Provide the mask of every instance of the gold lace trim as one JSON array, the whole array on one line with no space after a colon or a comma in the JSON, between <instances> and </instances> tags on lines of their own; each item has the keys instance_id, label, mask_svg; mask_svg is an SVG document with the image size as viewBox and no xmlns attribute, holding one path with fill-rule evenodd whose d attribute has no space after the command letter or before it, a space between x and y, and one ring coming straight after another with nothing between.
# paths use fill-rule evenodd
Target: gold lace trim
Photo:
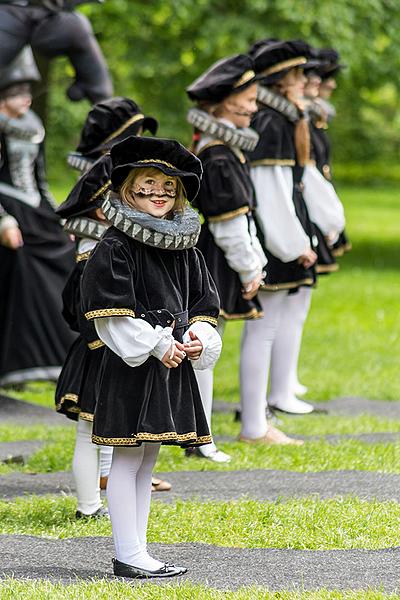
<instances>
[{"instance_id":1,"label":"gold lace trim","mask_svg":"<svg viewBox=\"0 0 400 600\"><path fill-rule=\"evenodd\" d=\"M254 79L256 75L254 71L252 70L246 70L241 76L235 83L233 87L237 88L243 85L252 79Z\"/></svg>"},{"instance_id":2,"label":"gold lace trim","mask_svg":"<svg viewBox=\"0 0 400 600\"><path fill-rule=\"evenodd\" d=\"M302 56L301 56L283 61L274 65L263 70L259 75L264 77L272 74L277 73L285 69L288 69L305 64L307 61L306 57Z\"/></svg>"},{"instance_id":3,"label":"gold lace trim","mask_svg":"<svg viewBox=\"0 0 400 600\"><path fill-rule=\"evenodd\" d=\"M262 166L294 166L295 164L295 160L291 159L284 159L264 158L266 159L255 160L250 163L251 167Z\"/></svg>"},{"instance_id":4,"label":"gold lace trim","mask_svg":"<svg viewBox=\"0 0 400 600\"><path fill-rule=\"evenodd\" d=\"M315 284L315 281L311 278L307 278L292 282L273 284L265 284L265 283L260 286L260 291L276 291L289 289L293 289L303 285L309 286Z\"/></svg>"},{"instance_id":5,"label":"gold lace trim","mask_svg":"<svg viewBox=\"0 0 400 600\"><path fill-rule=\"evenodd\" d=\"M339 270L339 266L336 262L331 264L325 265L320 265L318 264L315 269L317 274L321 274L335 272Z\"/></svg>"},{"instance_id":6,"label":"gold lace trim","mask_svg":"<svg viewBox=\"0 0 400 600\"><path fill-rule=\"evenodd\" d=\"M194 444L204 444L211 443L212 439L210 435L204 436L197 436L196 432L191 432L183 434L178 434L175 432L167 432L156 434L152 433L140 432L129 437L111 438L92 435L92 442L96 444L117 446L138 445L142 442L153 442L176 441L180 443L191 442Z\"/></svg>"},{"instance_id":7,"label":"gold lace trim","mask_svg":"<svg viewBox=\"0 0 400 600\"><path fill-rule=\"evenodd\" d=\"M89 251L79 254L77 254L75 258L75 262L78 263L82 261L86 261L90 257L91 251Z\"/></svg>"},{"instance_id":8,"label":"gold lace trim","mask_svg":"<svg viewBox=\"0 0 400 600\"><path fill-rule=\"evenodd\" d=\"M220 215L209 217L207 217L207 219L210 223L226 221L234 218L241 215L247 214L250 210L249 206L245 206L235 210L224 213Z\"/></svg>"},{"instance_id":9,"label":"gold lace trim","mask_svg":"<svg viewBox=\"0 0 400 600\"><path fill-rule=\"evenodd\" d=\"M85 412L80 412L79 418L83 420L84 420L88 421L93 422L94 416L93 414Z\"/></svg>"},{"instance_id":10,"label":"gold lace trim","mask_svg":"<svg viewBox=\"0 0 400 600\"><path fill-rule=\"evenodd\" d=\"M218 321L217 318L209 316L194 316L196 317L192 317L189 321L189 325L199 321L204 321L209 323L215 326L217 326Z\"/></svg>"},{"instance_id":11,"label":"gold lace trim","mask_svg":"<svg viewBox=\"0 0 400 600\"><path fill-rule=\"evenodd\" d=\"M94 350L104 346L105 345L103 341L99 339L98 339L94 341L87 344L87 345L90 350Z\"/></svg>"},{"instance_id":12,"label":"gold lace trim","mask_svg":"<svg viewBox=\"0 0 400 600\"><path fill-rule=\"evenodd\" d=\"M144 115L140 113L137 114L131 117L121 126L106 138L103 142L103 144L104 144L113 139L119 135L132 124L140 120L144 119Z\"/></svg>"},{"instance_id":13,"label":"gold lace trim","mask_svg":"<svg viewBox=\"0 0 400 600\"><path fill-rule=\"evenodd\" d=\"M85 319L90 320L96 318L116 316L128 316L135 317L135 313L132 309L124 308L119 309L113 308L108 309L103 309L91 311L85 313Z\"/></svg>"},{"instance_id":14,"label":"gold lace trim","mask_svg":"<svg viewBox=\"0 0 400 600\"><path fill-rule=\"evenodd\" d=\"M226 320L250 319L256 319L261 318L265 315L262 311L258 311L255 307L249 311L244 313L227 313L222 309L220 309L220 316Z\"/></svg>"},{"instance_id":15,"label":"gold lace trim","mask_svg":"<svg viewBox=\"0 0 400 600\"><path fill-rule=\"evenodd\" d=\"M105 184L98 189L89 199L88 202L91 202L98 198L98 197L106 191L107 191L111 184L112 183L110 179L108 180L107 180Z\"/></svg>"},{"instance_id":16,"label":"gold lace trim","mask_svg":"<svg viewBox=\"0 0 400 600\"><path fill-rule=\"evenodd\" d=\"M175 170L177 170L177 168L173 165L172 164L167 162L160 159L145 159L136 161L138 165L139 164L153 163L162 164L166 166Z\"/></svg>"}]
</instances>

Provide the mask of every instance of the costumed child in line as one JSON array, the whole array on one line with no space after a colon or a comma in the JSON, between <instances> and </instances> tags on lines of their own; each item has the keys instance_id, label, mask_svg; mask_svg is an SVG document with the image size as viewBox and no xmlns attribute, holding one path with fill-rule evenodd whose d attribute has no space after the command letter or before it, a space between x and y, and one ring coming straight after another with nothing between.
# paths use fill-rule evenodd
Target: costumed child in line
<instances>
[{"instance_id":1,"label":"costumed child in line","mask_svg":"<svg viewBox=\"0 0 400 600\"><path fill-rule=\"evenodd\" d=\"M37 379L55 381L59 375L68 350L75 337L62 318L61 292L74 265L74 245L62 229L59 218L54 209L55 203L49 192L46 176L44 157L45 130L39 118L30 108L32 100L30 83L39 79L39 74L30 49L26 47L10 66L0 70L0 203L3 214L0 227L0 309L0 386L19 385Z\"/></svg>"},{"instance_id":2,"label":"costumed child in line","mask_svg":"<svg viewBox=\"0 0 400 600\"><path fill-rule=\"evenodd\" d=\"M66 200L58 209L58 213L67 220L64 229L75 236L77 243L76 266L67 283L63 293L63 314L71 329L81 334L71 347L58 382L55 397L57 411L74 420L78 420L76 441L72 468L76 486L78 502L76 518L109 516L101 501L100 488L105 490L112 459L112 447L93 445L91 439L95 400L94 386L101 364L104 346L99 340L93 325L79 320L80 290L80 280L86 262L97 243L109 226L101 210L103 195L110 186L111 162L109 151L114 143L147 129L154 135L158 125L156 119L144 115L132 99L117 97L96 104L90 111L83 127L80 142L76 152L69 154L69 164L83 173ZM153 478L153 491L168 491L171 487L168 482Z\"/></svg>"},{"instance_id":3,"label":"costumed child in line","mask_svg":"<svg viewBox=\"0 0 400 600\"><path fill-rule=\"evenodd\" d=\"M97 399L93 428L93 443L114 446L113 459L107 487L108 504L115 547L114 574L127 577L168 577L184 573L187 569L156 560L147 553L146 535L151 493L151 475L161 443L187 447L210 443L211 439L193 369L213 367L221 352L221 340L215 328L219 311L218 295L201 254L195 247L200 230L199 217L186 203L193 201L199 190L202 168L199 160L176 141L151 138L131 137L115 145L111 151L112 167L111 178L114 192L109 192L102 206L103 213L111 225L89 258L82 277L82 312L88 322L93 322L99 339L105 344L102 366L96 385Z\"/></svg>"},{"instance_id":4,"label":"costumed child in line","mask_svg":"<svg viewBox=\"0 0 400 600\"><path fill-rule=\"evenodd\" d=\"M267 260L257 237L252 213L256 208L255 196L247 162L243 152L255 149L259 137L249 126L252 115L257 111L256 99L257 89L252 60L246 55L236 55L217 62L195 80L187 89L190 99L197 103L197 107L189 110L188 120L194 127L194 150L203 163L204 173L200 191L195 203L204 217L204 222L198 244L217 286L221 301L219 329L222 333L226 320L257 319L262 317L262 310L256 296L259 286L262 281ZM213 370L204 370L196 374L208 421L210 427L213 397ZM217 462L225 462L230 458L213 444L196 450L199 455ZM271 426L268 431L269 443L275 443L276 430Z\"/></svg>"},{"instance_id":5,"label":"costumed child in line","mask_svg":"<svg viewBox=\"0 0 400 600\"><path fill-rule=\"evenodd\" d=\"M294 397L291 388L291 366L297 350L297 337L303 325L299 316L308 303L309 289L315 284L315 272L313 266L316 260L314 228L310 220L302 193L301 179L304 165L309 156L309 143L308 127L297 101L303 93L305 79L301 68L308 62L308 45L301 41L287 42L263 40L254 44L251 51L259 81L258 98L259 110L250 125L260 134L260 140L255 150L249 154L251 165L251 176L255 187L258 207L255 215L259 236L268 259L267 275L258 296L264 311L264 319L256 322L246 322L242 340L241 383L242 425L241 437L247 440L262 441L266 430L264 418L268 383L270 378L270 394L268 406L291 412L311 412L313 407ZM275 345L281 341L281 351L277 354Z\"/></svg>"}]
</instances>

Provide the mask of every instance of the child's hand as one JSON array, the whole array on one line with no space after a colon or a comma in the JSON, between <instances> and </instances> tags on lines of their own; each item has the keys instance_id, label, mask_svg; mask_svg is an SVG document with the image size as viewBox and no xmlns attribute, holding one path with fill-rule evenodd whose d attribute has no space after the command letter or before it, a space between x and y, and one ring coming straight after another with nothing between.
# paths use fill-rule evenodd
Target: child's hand
<instances>
[{"instance_id":1,"label":"child's hand","mask_svg":"<svg viewBox=\"0 0 400 600\"><path fill-rule=\"evenodd\" d=\"M201 354L203 350L203 346L201 342L197 336L192 332L194 331L189 331L189 335L192 341L188 343L184 344L184 350L189 359L194 360L199 359Z\"/></svg>"},{"instance_id":2,"label":"child's hand","mask_svg":"<svg viewBox=\"0 0 400 600\"><path fill-rule=\"evenodd\" d=\"M175 342L172 347L172 348L167 351L163 357L161 362L168 368L174 368L178 367L186 355L184 348L184 345L178 342Z\"/></svg>"},{"instance_id":3,"label":"child's hand","mask_svg":"<svg viewBox=\"0 0 400 600\"><path fill-rule=\"evenodd\" d=\"M251 281L244 285L244 287L242 291L242 295L243 299L247 300L251 300L254 296L255 297L258 291L259 287L262 282L263 276L263 274L258 274L255 279Z\"/></svg>"}]
</instances>

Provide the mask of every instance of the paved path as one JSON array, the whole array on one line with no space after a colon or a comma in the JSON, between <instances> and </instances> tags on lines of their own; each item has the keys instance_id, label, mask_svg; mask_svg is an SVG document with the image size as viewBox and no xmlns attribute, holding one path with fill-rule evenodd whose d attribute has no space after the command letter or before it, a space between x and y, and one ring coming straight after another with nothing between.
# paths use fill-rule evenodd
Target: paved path
<instances>
[{"instance_id":1,"label":"paved path","mask_svg":"<svg viewBox=\"0 0 400 600\"><path fill-rule=\"evenodd\" d=\"M0 396L0 424L8 424L33 425L41 424L46 425L57 425L62 426L73 425L74 422L62 415L57 414L55 410L40 406L35 404L1 395Z\"/></svg>"},{"instance_id":2,"label":"paved path","mask_svg":"<svg viewBox=\"0 0 400 600\"><path fill-rule=\"evenodd\" d=\"M4 462L8 463L10 462L24 464L30 456L39 450L43 446L44 442L37 440L35 441L26 441L4 442L0 443L0 462Z\"/></svg>"},{"instance_id":3,"label":"paved path","mask_svg":"<svg viewBox=\"0 0 400 600\"><path fill-rule=\"evenodd\" d=\"M311 590L324 587L328 589L354 589L381 588L388 592L400 590L400 548L373 551L361 550L305 551L300 550L223 548L198 543L173 545L159 544L150 544L152 555L188 567L188 573L180 579L202 584L221 589L236 589L241 586L258 585L272 590L289 589ZM80 578L85 579L111 576L112 540L106 537L82 538L59 540L46 539L32 536L0 536L0 573L18 578L41 578L69 582Z\"/></svg>"},{"instance_id":4,"label":"paved path","mask_svg":"<svg viewBox=\"0 0 400 600\"><path fill-rule=\"evenodd\" d=\"M348 416L354 416L362 414L370 414L400 420L400 401L390 401L370 400L362 398L352 397L346 398L339 398L324 402L316 402L315 406L320 409L326 410L330 414L334 414ZM233 412L239 409L239 404L228 402L221 400L214 401L213 409L217 412Z\"/></svg>"},{"instance_id":5,"label":"paved path","mask_svg":"<svg viewBox=\"0 0 400 600\"><path fill-rule=\"evenodd\" d=\"M160 476L170 481L173 485L172 491L152 494L154 499L171 502L177 499L221 500L235 500L246 497L262 501L273 501L282 497L303 497L316 494L323 498L329 498L339 495L355 495L364 499L395 500L400 501L400 475L363 471L331 471L307 473L273 470L256 470L252 471L186 471L160 474ZM75 493L75 488L71 472L37 474L13 473L0 476L0 498L9 499L26 494L42 494Z\"/></svg>"}]
</instances>

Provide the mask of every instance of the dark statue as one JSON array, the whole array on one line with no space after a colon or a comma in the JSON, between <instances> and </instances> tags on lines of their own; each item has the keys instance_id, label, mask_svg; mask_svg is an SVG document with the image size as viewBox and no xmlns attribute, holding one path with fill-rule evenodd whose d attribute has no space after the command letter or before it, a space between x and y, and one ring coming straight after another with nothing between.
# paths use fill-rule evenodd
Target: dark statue
<instances>
[{"instance_id":1,"label":"dark statue","mask_svg":"<svg viewBox=\"0 0 400 600\"><path fill-rule=\"evenodd\" d=\"M0 0L0 69L9 65L26 45L31 45L32 49L49 59L64 55L68 57L75 71L75 81L68 87L67 94L71 100L76 101L86 98L93 103L109 98L113 92L112 84L106 63L89 21L85 16L73 10L76 5L91 2L99 2L103 0L14 0L8 1Z\"/></svg>"}]
</instances>

